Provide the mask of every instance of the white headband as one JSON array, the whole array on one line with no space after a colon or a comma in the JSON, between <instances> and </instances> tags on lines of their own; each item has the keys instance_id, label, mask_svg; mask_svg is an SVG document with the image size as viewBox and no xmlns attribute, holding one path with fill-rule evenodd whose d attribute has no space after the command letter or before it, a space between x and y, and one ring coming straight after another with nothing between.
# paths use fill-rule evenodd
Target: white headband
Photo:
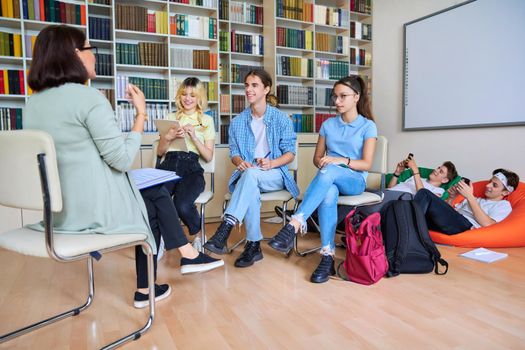
<instances>
[{"instance_id":1,"label":"white headband","mask_svg":"<svg viewBox=\"0 0 525 350\"><path fill-rule=\"evenodd\" d=\"M511 193L514 191L514 187L510 185L508 185L508 181L506 176L503 173L499 172L493 175L493 176L498 178L502 183L505 188Z\"/></svg>"}]
</instances>

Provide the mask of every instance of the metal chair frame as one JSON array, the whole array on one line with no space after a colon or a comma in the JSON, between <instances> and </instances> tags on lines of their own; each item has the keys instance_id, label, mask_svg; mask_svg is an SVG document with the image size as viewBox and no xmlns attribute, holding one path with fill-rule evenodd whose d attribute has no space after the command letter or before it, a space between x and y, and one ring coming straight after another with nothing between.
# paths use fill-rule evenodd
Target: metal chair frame
<instances>
[{"instance_id":1,"label":"metal chair frame","mask_svg":"<svg viewBox=\"0 0 525 350\"><path fill-rule=\"evenodd\" d=\"M103 254L121 249L138 245L142 246L147 256L148 281L149 295L149 315L147 321L142 327L123 337L103 347L102 349L113 349L131 340L137 340L146 332L151 328L155 315L155 303L153 255L152 249L149 243L145 240L132 242L115 246L97 251L98 252L85 253L74 256L62 256L56 252L54 242L53 218L52 205L46 160L46 154L42 153L36 155L41 186L43 202L43 217L45 232L45 244L47 252L50 258L59 262L69 262L87 259L88 283L88 295L85 303L72 309L0 336L0 343L6 342L14 338L51 324L71 316L75 316L79 314L90 306L94 299L95 290L94 286L93 255ZM1 133L21 133L26 131L10 131ZM16 152L15 147L8 152ZM56 164L56 161L50 162ZM2 171L8 171L7 168Z\"/></svg>"}]
</instances>

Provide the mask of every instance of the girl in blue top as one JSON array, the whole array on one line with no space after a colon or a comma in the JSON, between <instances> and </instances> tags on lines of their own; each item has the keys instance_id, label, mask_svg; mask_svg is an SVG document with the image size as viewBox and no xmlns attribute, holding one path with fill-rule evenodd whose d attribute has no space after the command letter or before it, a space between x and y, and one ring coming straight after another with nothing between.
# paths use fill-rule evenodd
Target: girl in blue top
<instances>
[{"instance_id":1,"label":"girl in blue top","mask_svg":"<svg viewBox=\"0 0 525 350\"><path fill-rule=\"evenodd\" d=\"M335 275L334 260L333 256L335 248L334 240L336 227L337 213L337 203L339 194L346 195L354 195L361 194L365 189L367 174L371 166L376 145L377 131L371 111L365 83L361 77L353 75L341 79L334 84L332 95L332 100L338 112L337 116L329 119L322 124L313 160L319 171L306 190L303 201L290 222L284 227L270 240L269 245L276 250L283 252L288 252L292 249L294 237L298 231L306 229L306 219L318 208L322 245L321 252L322 256L320 264L311 276L311 281L315 283L326 282L330 275Z\"/></svg>"}]
</instances>

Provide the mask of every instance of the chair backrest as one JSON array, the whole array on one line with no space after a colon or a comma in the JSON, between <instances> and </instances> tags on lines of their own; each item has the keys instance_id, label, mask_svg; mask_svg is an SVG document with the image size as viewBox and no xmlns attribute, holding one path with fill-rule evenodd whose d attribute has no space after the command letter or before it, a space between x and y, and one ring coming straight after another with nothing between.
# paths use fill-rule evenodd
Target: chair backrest
<instances>
[{"instance_id":1,"label":"chair backrest","mask_svg":"<svg viewBox=\"0 0 525 350\"><path fill-rule=\"evenodd\" d=\"M18 130L14 131L0 131L0 163L2 167L0 174L0 205L17 208L36 210L44 210L43 187L47 182L50 199L51 211L59 213L62 209L62 197L54 143L52 137L44 131L32 130ZM48 179L41 179L41 175Z\"/></svg>"},{"instance_id":2,"label":"chair backrest","mask_svg":"<svg viewBox=\"0 0 525 350\"><path fill-rule=\"evenodd\" d=\"M385 137L381 135L377 137L377 141L372 166L369 172L367 180L367 189L383 189L385 185L385 175L387 171L387 157L388 141Z\"/></svg>"}]
</instances>

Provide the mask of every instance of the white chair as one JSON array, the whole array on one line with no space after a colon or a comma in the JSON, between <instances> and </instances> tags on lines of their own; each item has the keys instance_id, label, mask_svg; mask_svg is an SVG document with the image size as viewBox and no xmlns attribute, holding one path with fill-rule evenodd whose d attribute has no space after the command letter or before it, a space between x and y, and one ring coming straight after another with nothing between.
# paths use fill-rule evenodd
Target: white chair
<instances>
[{"instance_id":1,"label":"white chair","mask_svg":"<svg viewBox=\"0 0 525 350\"><path fill-rule=\"evenodd\" d=\"M201 227L201 240L203 245L206 241L205 212L206 204L212 200L214 196L214 183L215 163L216 153L214 150L212 159L210 162L206 162L199 156L199 162L204 171L205 174L209 174L210 178L210 190L204 190L196 199L194 203L200 205ZM153 141L152 148L153 151L152 156L152 167L155 168L157 161L157 151L159 140ZM201 251L204 252L204 248L201 248Z\"/></svg>"},{"instance_id":2,"label":"white chair","mask_svg":"<svg viewBox=\"0 0 525 350\"><path fill-rule=\"evenodd\" d=\"M51 136L45 132L33 130L0 131L0 163L2 167L0 174L0 205L16 208L34 210L42 210L45 232L22 228L0 233L0 247L25 255L50 258L60 262L71 262L85 259L87 263L89 290L87 300L83 305L12 332L0 336L1 343L70 316L77 315L91 305L94 295L93 256L133 246L140 245L147 255L149 294L149 316L144 326L104 347L104 349L111 349L131 340L136 340L151 327L154 317L155 304L154 289L153 255L151 246L146 241L147 235L136 233L103 235L105 234L53 234L53 214L62 211L62 197L54 145ZM29 308L19 312L31 312Z\"/></svg>"},{"instance_id":3,"label":"white chair","mask_svg":"<svg viewBox=\"0 0 525 350\"><path fill-rule=\"evenodd\" d=\"M366 189L362 194L350 196L339 196L337 204L355 207L378 204L382 201L383 197L382 193L380 194L369 191L372 190L378 190L382 191L385 187L385 178L387 170L387 158L388 140L383 136L378 136L372 165L367 178L366 185ZM294 241L294 251L297 256L305 256L310 253L317 251L321 248L319 247L314 248L299 252L297 240L299 235L296 235ZM320 227L314 222L318 229Z\"/></svg>"},{"instance_id":4,"label":"white chair","mask_svg":"<svg viewBox=\"0 0 525 350\"><path fill-rule=\"evenodd\" d=\"M283 204L283 226L286 225L286 218L287 204L294 197L287 190L283 189L278 191L268 192L261 193L261 202L277 201L281 201ZM298 143L296 143L296 153L293 161L288 165L288 169L293 172L293 177L295 182L297 183L298 158ZM223 206L223 214L225 211L228 203L231 198L231 193L226 193L224 197ZM232 246L228 250L228 254L232 253L233 250L246 241L246 239L244 238L237 242ZM270 238L264 238L266 240Z\"/></svg>"}]
</instances>

